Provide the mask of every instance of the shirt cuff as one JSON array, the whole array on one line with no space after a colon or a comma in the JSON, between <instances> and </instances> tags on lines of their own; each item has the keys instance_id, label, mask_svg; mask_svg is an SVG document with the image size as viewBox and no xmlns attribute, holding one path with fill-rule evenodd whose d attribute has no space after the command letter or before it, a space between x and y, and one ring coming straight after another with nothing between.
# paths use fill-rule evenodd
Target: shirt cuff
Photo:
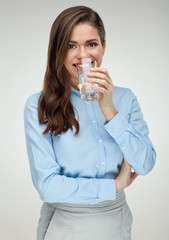
<instances>
[{"instance_id":1,"label":"shirt cuff","mask_svg":"<svg viewBox=\"0 0 169 240\"><path fill-rule=\"evenodd\" d=\"M119 138L122 133L124 133L125 130L129 128L130 124L128 122L121 113L118 113L112 120L107 123L106 121L104 125L107 131L115 140Z\"/></svg>"},{"instance_id":2,"label":"shirt cuff","mask_svg":"<svg viewBox=\"0 0 169 240\"><path fill-rule=\"evenodd\" d=\"M116 187L115 180L113 179L98 179L99 187L99 198L101 198L103 200L115 200L116 198Z\"/></svg>"}]
</instances>

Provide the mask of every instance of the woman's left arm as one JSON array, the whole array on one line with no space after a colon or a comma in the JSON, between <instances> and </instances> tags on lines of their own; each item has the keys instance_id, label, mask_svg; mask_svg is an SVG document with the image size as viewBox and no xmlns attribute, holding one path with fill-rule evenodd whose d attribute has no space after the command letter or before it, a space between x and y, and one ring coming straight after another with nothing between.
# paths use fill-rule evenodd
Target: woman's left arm
<instances>
[{"instance_id":1,"label":"woman's left arm","mask_svg":"<svg viewBox=\"0 0 169 240\"><path fill-rule=\"evenodd\" d=\"M91 74L89 74L90 79L89 81L96 84L93 88L99 92L99 97L98 99L99 105L107 121L105 128L107 131L114 139L123 153L125 159L132 167L135 172L140 175L145 175L151 171L155 163L156 159L156 153L154 148L148 136L149 132L146 122L143 120L143 116L137 99L132 92L128 89L132 103L129 115L130 114L129 121L119 112L115 108L113 102L113 95L114 85L106 69L98 68L93 68Z\"/></svg>"}]
</instances>

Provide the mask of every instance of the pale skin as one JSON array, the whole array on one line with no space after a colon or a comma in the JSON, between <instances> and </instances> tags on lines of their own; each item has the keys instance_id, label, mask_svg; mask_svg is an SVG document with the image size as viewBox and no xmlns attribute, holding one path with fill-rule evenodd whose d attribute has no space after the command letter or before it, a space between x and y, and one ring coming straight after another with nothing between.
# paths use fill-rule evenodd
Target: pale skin
<instances>
[{"instance_id":1,"label":"pale skin","mask_svg":"<svg viewBox=\"0 0 169 240\"><path fill-rule=\"evenodd\" d=\"M73 87L77 90L79 90L78 85L78 80L76 64L79 63L82 58L91 58L92 60L97 62L97 67L91 69L91 73L88 74L89 79L87 80L91 83L93 83L93 88L98 91L99 96L97 100L99 104L101 110L105 117L108 122L112 120L118 113L118 112L114 105L113 100L113 96L114 86L113 82L108 73L107 69L101 67L102 60L106 47L106 41L102 44L100 38L97 28L92 26L87 23L81 23L76 25L73 30L70 39L69 48L67 52L64 64L68 71L70 76L70 80ZM135 172L132 172L132 168L124 158L123 160L121 169L115 181L116 185L116 192L120 192L131 184L135 179L139 175Z\"/></svg>"}]
</instances>

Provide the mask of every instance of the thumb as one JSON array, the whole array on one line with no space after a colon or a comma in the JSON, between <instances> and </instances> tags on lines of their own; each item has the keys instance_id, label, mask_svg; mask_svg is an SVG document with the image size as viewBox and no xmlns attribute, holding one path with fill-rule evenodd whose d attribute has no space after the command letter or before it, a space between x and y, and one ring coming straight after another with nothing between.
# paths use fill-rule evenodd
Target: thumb
<instances>
[{"instance_id":1,"label":"thumb","mask_svg":"<svg viewBox=\"0 0 169 240\"><path fill-rule=\"evenodd\" d=\"M102 96L101 92L100 94L99 92L98 95L97 101L99 102L101 100Z\"/></svg>"}]
</instances>

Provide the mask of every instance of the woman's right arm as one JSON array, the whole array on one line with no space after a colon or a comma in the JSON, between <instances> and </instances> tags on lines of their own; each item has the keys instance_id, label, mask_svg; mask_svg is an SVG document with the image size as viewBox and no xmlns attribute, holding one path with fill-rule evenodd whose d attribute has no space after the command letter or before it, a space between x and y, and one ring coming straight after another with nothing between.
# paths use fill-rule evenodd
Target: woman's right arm
<instances>
[{"instance_id":1,"label":"woman's right arm","mask_svg":"<svg viewBox=\"0 0 169 240\"><path fill-rule=\"evenodd\" d=\"M68 177L60 174L61 168L57 162L57 158L53 149L52 138L50 133L44 135L42 134L46 127L45 125L39 125L38 116L38 103L39 95L35 94L29 97L25 105L24 111L24 115L25 133L27 150L30 166L33 183L39 194L42 200L46 202L62 202L83 203L87 202L94 203L101 201L108 200L114 200L116 197L116 185L114 179L107 179L87 178L83 177L79 178Z\"/></svg>"}]
</instances>

